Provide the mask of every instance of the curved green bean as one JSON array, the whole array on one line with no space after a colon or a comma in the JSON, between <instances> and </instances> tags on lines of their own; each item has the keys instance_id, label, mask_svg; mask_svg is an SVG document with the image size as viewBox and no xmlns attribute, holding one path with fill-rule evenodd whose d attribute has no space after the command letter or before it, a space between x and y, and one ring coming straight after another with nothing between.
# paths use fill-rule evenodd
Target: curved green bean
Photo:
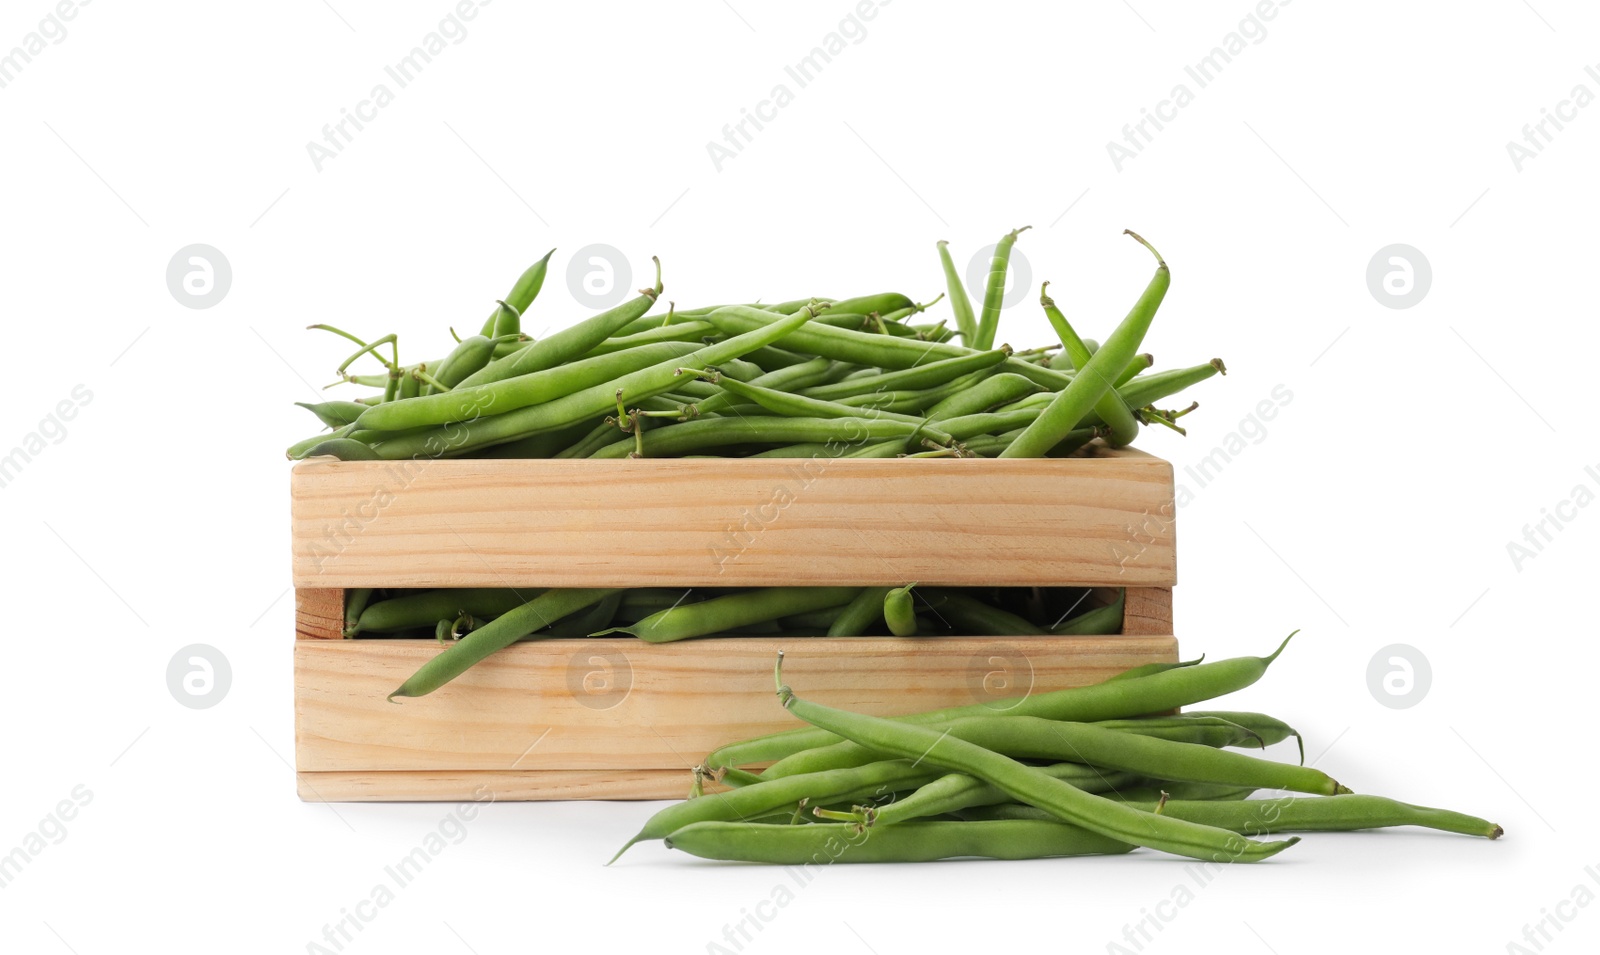
<instances>
[{"instance_id":1,"label":"curved green bean","mask_svg":"<svg viewBox=\"0 0 1600 955\"><path fill-rule=\"evenodd\" d=\"M665 840L666 846L705 859L786 865L892 862L927 862L950 858L971 857L1014 860L1125 853L1133 847L1128 843L1068 825L1022 820L994 820L990 821L930 821L870 829L843 823L824 823L805 825L733 822L699 822L673 833Z\"/></svg>"},{"instance_id":2,"label":"curved green bean","mask_svg":"<svg viewBox=\"0 0 1600 955\"><path fill-rule=\"evenodd\" d=\"M618 591L614 589L555 589L546 591L526 603L491 620L429 660L388 697L391 702L397 697L411 698L423 696L436 690L491 654L567 616L599 603Z\"/></svg>"},{"instance_id":3,"label":"curved green bean","mask_svg":"<svg viewBox=\"0 0 1600 955\"><path fill-rule=\"evenodd\" d=\"M844 604L856 596L856 587L774 587L741 591L700 602L666 609L634 623L601 631L591 635L596 637L625 633L650 643L665 643L695 637L719 635L738 628Z\"/></svg>"},{"instance_id":4,"label":"curved green bean","mask_svg":"<svg viewBox=\"0 0 1600 955\"><path fill-rule=\"evenodd\" d=\"M1001 457L1035 457L1043 455L1081 422L1110 388L1112 382L1135 356L1170 284L1170 271L1163 259L1142 237L1128 232L1156 256L1159 267L1135 306L1069 384L1003 453Z\"/></svg>"},{"instance_id":5,"label":"curved green bean","mask_svg":"<svg viewBox=\"0 0 1600 955\"><path fill-rule=\"evenodd\" d=\"M1065 721L1093 721L1128 718L1173 710L1238 691L1257 682L1293 638L1293 633L1269 657L1238 657L1124 679L1113 679L1088 686L1028 694L1008 701L978 703L894 717L897 721L922 725L945 722L970 716L992 715L998 711ZM822 729L798 729L727 744L710 753L704 763L710 768L776 761L802 751L839 742L842 737Z\"/></svg>"},{"instance_id":6,"label":"curved green bean","mask_svg":"<svg viewBox=\"0 0 1600 955\"><path fill-rule=\"evenodd\" d=\"M904 758L919 759L952 771L964 773L995 785L1014 799L1051 812L1060 819L1117 841L1141 845L1193 858L1219 862L1249 862L1263 860L1296 843L1295 839L1263 844L1217 828L1150 813L1089 794L1023 763L930 727L837 710L796 696L781 680L782 652L775 673L780 704L796 717L873 750ZM1125 741L1142 738L1109 734Z\"/></svg>"},{"instance_id":7,"label":"curved green bean","mask_svg":"<svg viewBox=\"0 0 1600 955\"><path fill-rule=\"evenodd\" d=\"M973 348L986 349L993 347L1005 291L1006 277L1011 251L1019 235L1031 227L1025 226L1011 231L998 242L992 256L981 312L978 318L975 335L969 343Z\"/></svg>"}]
</instances>

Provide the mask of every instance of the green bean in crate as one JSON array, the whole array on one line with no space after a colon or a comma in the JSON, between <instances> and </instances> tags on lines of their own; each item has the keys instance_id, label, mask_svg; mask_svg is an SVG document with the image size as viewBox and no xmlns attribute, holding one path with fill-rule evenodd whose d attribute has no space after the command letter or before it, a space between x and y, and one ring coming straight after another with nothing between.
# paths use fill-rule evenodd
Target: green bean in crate
<instances>
[{"instance_id":1,"label":"green bean in crate","mask_svg":"<svg viewBox=\"0 0 1600 955\"><path fill-rule=\"evenodd\" d=\"M1021 352L996 340L1010 251L1023 230L1008 232L996 248L976 312L951 263L947 243L938 243L944 292L924 306L901 292L879 292L841 300L802 297L775 305L733 304L646 314L664 292L658 260L655 284L635 297L536 341L522 331L551 259L549 254L527 270L477 334L459 342L445 357L403 365L396 334L369 340L319 324L361 346L338 369L340 382L379 390L338 402L301 403L332 431L291 445L291 459L323 454L353 460L459 457L637 458L713 454L723 456L1003 457L1071 454L1099 435L1118 447L1133 441L1144 422L1171 426L1182 413L1152 406L1221 369L1220 361L1186 374L1154 372L1139 350L1170 280L1165 261L1127 319L1093 350L1041 291L1042 304L1063 342ZM944 299L951 314L929 324L910 325L907 320ZM358 360L381 364L382 375L358 374L351 368ZM1047 360L1063 344L1068 361Z\"/></svg>"},{"instance_id":2,"label":"green bean in crate","mask_svg":"<svg viewBox=\"0 0 1600 955\"><path fill-rule=\"evenodd\" d=\"M1037 594L1030 588L942 589L937 599L916 604L910 584L902 588L858 587L780 587L727 591L708 589L674 591L645 588L604 590L479 588L392 591L350 590L346 599L344 637L367 639L434 633L459 639L426 664L391 697L418 697L432 693L490 655L519 641L621 635L654 644L684 640L753 635L796 637L891 635L933 638L1005 632L1003 626L986 631L969 625L969 618L945 611L958 597L974 616L1018 621L1011 634L1047 634L1045 629L1002 608L1037 611L1042 621L1066 606L1069 622L1083 622L1074 632L1101 635L1121 632L1123 597L1104 607L1092 607L1087 600L1092 591L1081 588L1049 588ZM469 634L456 625L465 620Z\"/></svg>"}]
</instances>

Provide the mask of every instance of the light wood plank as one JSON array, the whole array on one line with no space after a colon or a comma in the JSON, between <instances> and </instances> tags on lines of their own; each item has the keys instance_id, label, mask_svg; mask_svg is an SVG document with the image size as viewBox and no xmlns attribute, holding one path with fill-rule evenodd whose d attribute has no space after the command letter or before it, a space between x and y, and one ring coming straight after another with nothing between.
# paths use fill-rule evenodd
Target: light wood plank
<instances>
[{"instance_id":1,"label":"light wood plank","mask_svg":"<svg viewBox=\"0 0 1600 955\"><path fill-rule=\"evenodd\" d=\"M877 714L892 714L1002 699L1019 694L1097 682L1132 666L1177 659L1176 639L1162 635L1093 637L788 639L718 638L655 646L629 639L529 641L506 649L430 696L388 704L384 697L440 649L427 640L298 640L295 645L296 767L303 772L689 769L720 743L799 725L776 703L771 669L779 647L787 652L785 677L800 693L821 702Z\"/></svg>"},{"instance_id":2,"label":"light wood plank","mask_svg":"<svg viewBox=\"0 0 1600 955\"><path fill-rule=\"evenodd\" d=\"M1060 585L1169 586L1175 582L1172 469L1168 463L1135 450L1100 450L1088 456L1063 459L787 460L764 459L611 461L479 460L376 462L302 461L292 471L293 581L299 588L461 586L723 586L896 584L914 580L930 585Z\"/></svg>"},{"instance_id":3,"label":"light wood plank","mask_svg":"<svg viewBox=\"0 0 1600 955\"><path fill-rule=\"evenodd\" d=\"M500 772L481 770L453 771L365 772L302 772L297 774L298 793L303 800L319 802L385 802L436 801L440 802L562 800L654 800L686 798L691 784L691 774L684 770L552 770ZM717 786L706 784L706 793L717 792Z\"/></svg>"},{"instance_id":4,"label":"light wood plank","mask_svg":"<svg viewBox=\"0 0 1600 955\"><path fill-rule=\"evenodd\" d=\"M343 634L345 591L341 588L295 588L296 617L296 636L300 639L342 639Z\"/></svg>"},{"instance_id":5,"label":"light wood plank","mask_svg":"<svg viewBox=\"0 0 1600 955\"><path fill-rule=\"evenodd\" d=\"M1128 587L1127 592L1122 631L1124 635L1170 634L1174 632L1173 619L1173 596L1171 587Z\"/></svg>"}]
</instances>

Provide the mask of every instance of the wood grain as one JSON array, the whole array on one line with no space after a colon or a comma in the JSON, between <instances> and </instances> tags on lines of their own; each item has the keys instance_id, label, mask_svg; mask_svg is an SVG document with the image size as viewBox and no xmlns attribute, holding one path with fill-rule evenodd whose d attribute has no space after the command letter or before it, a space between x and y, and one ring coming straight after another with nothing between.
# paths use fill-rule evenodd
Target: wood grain
<instances>
[{"instance_id":1,"label":"wood grain","mask_svg":"<svg viewBox=\"0 0 1600 955\"><path fill-rule=\"evenodd\" d=\"M1127 592L1122 631L1124 635L1161 635L1174 633L1173 614L1173 596L1171 587L1128 587Z\"/></svg>"},{"instance_id":2,"label":"wood grain","mask_svg":"<svg viewBox=\"0 0 1600 955\"><path fill-rule=\"evenodd\" d=\"M723 586L899 584L913 579L928 585L1039 585L1171 586L1175 581L1172 468L1167 462L1136 450L1099 450L1087 456L1062 459L791 460L753 459L611 461L475 460L376 462L302 461L291 472L293 581L297 588L464 586Z\"/></svg>"},{"instance_id":3,"label":"wood grain","mask_svg":"<svg viewBox=\"0 0 1600 955\"><path fill-rule=\"evenodd\" d=\"M295 622L297 639L343 639L345 591L341 588L296 588L295 593Z\"/></svg>"},{"instance_id":4,"label":"wood grain","mask_svg":"<svg viewBox=\"0 0 1600 955\"><path fill-rule=\"evenodd\" d=\"M433 640L298 640L295 645L296 766L301 772L490 771L571 770L604 771L689 768L722 742L797 726L776 702L771 672L777 648L786 650L785 678L803 695L825 703L877 714L893 714L1009 698L1024 693L1097 682L1132 666L1177 659L1176 639L1160 635L1099 637L775 639L726 637L652 646L629 638L526 642L504 650L428 697L387 703L384 697L440 649Z\"/></svg>"},{"instance_id":5,"label":"wood grain","mask_svg":"<svg viewBox=\"0 0 1600 955\"><path fill-rule=\"evenodd\" d=\"M691 784L691 774L685 770L549 770L498 772L482 770L446 771L344 772L297 772L298 793L303 800L322 802L402 802L406 801L493 802L541 800L654 800L686 798ZM717 792L717 787L707 784L706 792Z\"/></svg>"}]
</instances>

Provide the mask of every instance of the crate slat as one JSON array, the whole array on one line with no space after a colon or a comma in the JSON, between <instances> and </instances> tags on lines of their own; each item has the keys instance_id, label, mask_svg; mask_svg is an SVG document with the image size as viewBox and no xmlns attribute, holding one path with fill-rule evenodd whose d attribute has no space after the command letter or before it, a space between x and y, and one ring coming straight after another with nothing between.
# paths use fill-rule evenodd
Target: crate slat
<instances>
[{"instance_id":1,"label":"crate slat","mask_svg":"<svg viewBox=\"0 0 1600 955\"><path fill-rule=\"evenodd\" d=\"M343 588L297 588L295 592L296 634L297 639L340 639L343 635L345 592Z\"/></svg>"},{"instance_id":2,"label":"crate slat","mask_svg":"<svg viewBox=\"0 0 1600 955\"><path fill-rule=\"evenodd\" d=\"M552 770L499 772L485 771L297 772L298 793L303 800L317 802L493 801L564 800L602 799L613 800L653 800L686 798L693 778L688 770ZM714 792L717 787L708 783L705 791Z\"/></svg>"},{"instance_id":3,"label":"crate slat","mask_svg":"<svg viewBox=\"0 0 1600 955\"><path fill-rule=\"evenodd\" d=\"M909 581L951 586L1084 585L1169 587L1177 581L1173 541L1173 478L1170 463L1137 451L1099 449L1083 457L1030 460L925 459L912 464L891 460L746 459L617 461L491 460L372 462L302 461L292 473L293 583L297 588L487 586L727 586L900 584Z\"/></svg>"},{"instance_id":4,"label":"crate slat","mask_svg":"<svg viewBox=\"0 0 1600 955\"><path fill-rule=\"evenodd\" d=\"M625 639L532 641L508 648L428 697L387 703L384 697L440 649L429 640L299 640L295 647L297 768L302 772L612 770L688 769L721 743L800 725L776 703L771 671L777 649L786 650L785 676L804 696L881 715L1004 699L1025 692L1094 683L1136 665L1178 659L1173 636L1101 637L772 639L718 638L655 646Z\"/></svg>"}]
</instances>

